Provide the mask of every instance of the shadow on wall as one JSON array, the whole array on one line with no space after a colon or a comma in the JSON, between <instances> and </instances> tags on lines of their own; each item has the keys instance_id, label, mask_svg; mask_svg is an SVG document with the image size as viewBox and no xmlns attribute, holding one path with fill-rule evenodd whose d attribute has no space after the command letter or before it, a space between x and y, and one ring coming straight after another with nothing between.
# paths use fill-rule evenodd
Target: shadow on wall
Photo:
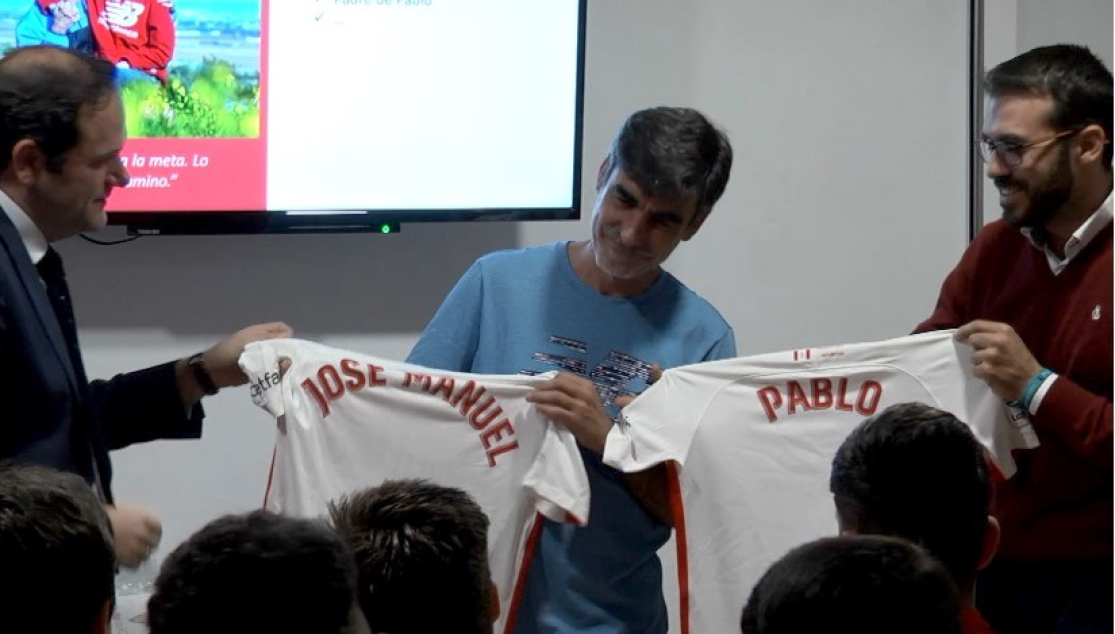
<instances>
[{"instance_id":1,"label":"shadow on wall","mask_svg":"<svg viewBox=\"0 0 1115 634\"><path fill-rule=\"evenodd\" d=\"M182 335L228 332L252 323L282 319L301 332L389 334L420 332L458 278L477 257L490 251L514 247L519 243L517 226L511 223L404 224L400 233L386 236L375 234L215 236L153 236L110 247L92 244L75 237L60 244L75 305L79 327L86 329L159 329ZM111 228L93 237L104 240L125 238L122 229Z\"/></svg>"}]
</instances>

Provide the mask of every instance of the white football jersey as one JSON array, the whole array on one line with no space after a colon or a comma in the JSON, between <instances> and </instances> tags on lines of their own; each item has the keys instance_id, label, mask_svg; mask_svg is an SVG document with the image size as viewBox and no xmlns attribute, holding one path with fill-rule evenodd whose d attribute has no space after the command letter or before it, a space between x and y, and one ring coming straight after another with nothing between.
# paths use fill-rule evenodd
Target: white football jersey
<instances>
[{"instance_id":1,"label":"white football jersey","mask_svg":"<svg viewBox=\"0 0 1115 634\"><path fill-rule=\"evenodd\" d=\"M252 400L280 420L265 508L294 516L325 516L329 500L391 479L421 478L468 491L489 517L489 563L502 608L495 632L501 632L517 603L519 571L533 535L537 512L557 521L587 522L589 505L589 482L573 435L542 417L524 397L549 376L479 375L437 371L293 339L278 339L249 344L239 360L249 379ZM280 377L279 358L290 358L292 366Z\"/></svg>"},{"instance_id":2,"label":"white football jersey","mask_svg":"<svg viewBox=\"0 0 1115 634\"><path fill-rule=\"evenodd\" d=\"M970 426L1006 476L1015 471L1009 450L1037 446L1037 439L1026 415L1008 406L971 373L971 347L954 342L952 331L941 331L880 342L798 350L672 368L623 411L622 423L614 426L606 442L604 462L627 471L637 471L665 461L671 464L683 632L736 632L742 609L753 587L768 566L792 548L815 538L837 534L836 511L828 485L832 458L847 435L866 418L894 404L917 401L948 411Z\"/></svg>"}]
</instances>

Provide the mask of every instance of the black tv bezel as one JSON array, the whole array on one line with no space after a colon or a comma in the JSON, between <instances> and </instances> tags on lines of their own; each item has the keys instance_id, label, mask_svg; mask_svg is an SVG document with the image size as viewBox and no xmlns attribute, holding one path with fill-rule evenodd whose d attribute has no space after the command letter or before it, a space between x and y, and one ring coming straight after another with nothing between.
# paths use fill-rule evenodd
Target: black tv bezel
<instances>
[{"instance_id":1,"label":"black tv bezel","mask_svg":"<svg viewBox=\"0 0 1115 634\"><path fill-rule=\"evenodd\" d=\"M584 115L584 96L587 0L578 0L577 53L575 98L573 172L570 207L538 208L429 209L305 211L299 210L155 211L107 211L108 225L126 227L128 235L217 235L274 233L395 233L403 223L540 221L551 220L579 220L581 216L581 198ZM392 230L384 231L385 225Z\"/></svg>"}]
</instances>

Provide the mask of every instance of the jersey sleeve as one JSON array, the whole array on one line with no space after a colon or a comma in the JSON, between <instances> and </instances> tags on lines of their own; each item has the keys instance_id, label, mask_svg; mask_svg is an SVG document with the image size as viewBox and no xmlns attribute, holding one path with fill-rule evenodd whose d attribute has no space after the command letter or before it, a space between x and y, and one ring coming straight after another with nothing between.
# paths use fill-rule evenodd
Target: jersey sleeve
<instances>
[{"instance_id":1,"label":"jersey sleeve","mask_svg":"<svg viewBox=\"0 0 1115 634\"><path fill-rule=\"evenodd\" d=\"M922 336L936 339L932 346L924 348L929 356L924 361L927 368L933 368L923 376L940 409L948 411L969 426L975 436L985 447L1003 476L1009 478L1016 472L1016 465L1012 455L1013 450L1031 449L1039 445L1038 439L1027 415L1019 409L1010 405L994 393L987 384L971 375L972 356L973 352L970 346L954 341L952 330Z\"/></svg>"},{"instance_id":2,"label":"jersey sleeve","mask_svg":"<svg viewBox=\"0 0 1115 634\"><path fill-rule=\"evenodd\" d=\"M247 377L253 403L277 418L284 416L286 412L286 402L282 395L282 386L280 368L281 354L271 342L263 341L247 344L239 359L239 365Z\"/></svg>"},{"instance_id":3,"label":"jersey sleeve","mask_svg":"<svg viewBox=\"0 0 1115 634\"><path fill-rule=\"evenodd\" d=\"M523 486L533 493L535 510L554 521L585 525L589 518L590 492L588 479L581 455L573 435L566 429L545 420L546 430L542 444L535 461L523 479Z\"/></svg>"},{"instance_id":4,"label":"jersey sleeve","mask_svg":"<svg viewBox=\"0 0 1115 634\"><path fill-rule=\"evenodd\" d=\"M479 333L484 289L483 285L482 264L478 261L471 266L458 282L446 298L422 334L406 360L407 363L437 369L459 372L471 372L479 341Z\"/></svg>"},{"instance_id":5,"label":"jersey sleeve","mask_svg":"<svg viewBox=\"0 0 1115 634\"><path fill-rule=\"evenodd\" d=\"M684 464L691 443L700 421L701 399L692 397L700 393L697 384L698 374L683 369L666 370L662 377L622 410L619 419L610 431L606 440L603 462L614 468L628 472L640 471L664 462L673 461Z\"/></svg>"}]
</instances>

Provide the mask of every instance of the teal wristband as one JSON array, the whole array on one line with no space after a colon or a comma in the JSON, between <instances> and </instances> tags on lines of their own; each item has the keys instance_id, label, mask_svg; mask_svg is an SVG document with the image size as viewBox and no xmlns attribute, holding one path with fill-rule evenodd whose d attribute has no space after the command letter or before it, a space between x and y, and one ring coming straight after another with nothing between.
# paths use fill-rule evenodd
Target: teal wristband
<instances>
[{"instance_id":1,"label":"teal wristband","mask_svg":"<svg viewBox=\"0 0 1115 634\"><path fill-rule=\"evenodd\" d=\"M1027 412L1029 412L1032 401L1036 394L1045 381L1053 374L1052 371L1046 368L1042 368L1027 384L1022 395L1018 401L1020 407Z\"/></svg>"}]
</instances>

